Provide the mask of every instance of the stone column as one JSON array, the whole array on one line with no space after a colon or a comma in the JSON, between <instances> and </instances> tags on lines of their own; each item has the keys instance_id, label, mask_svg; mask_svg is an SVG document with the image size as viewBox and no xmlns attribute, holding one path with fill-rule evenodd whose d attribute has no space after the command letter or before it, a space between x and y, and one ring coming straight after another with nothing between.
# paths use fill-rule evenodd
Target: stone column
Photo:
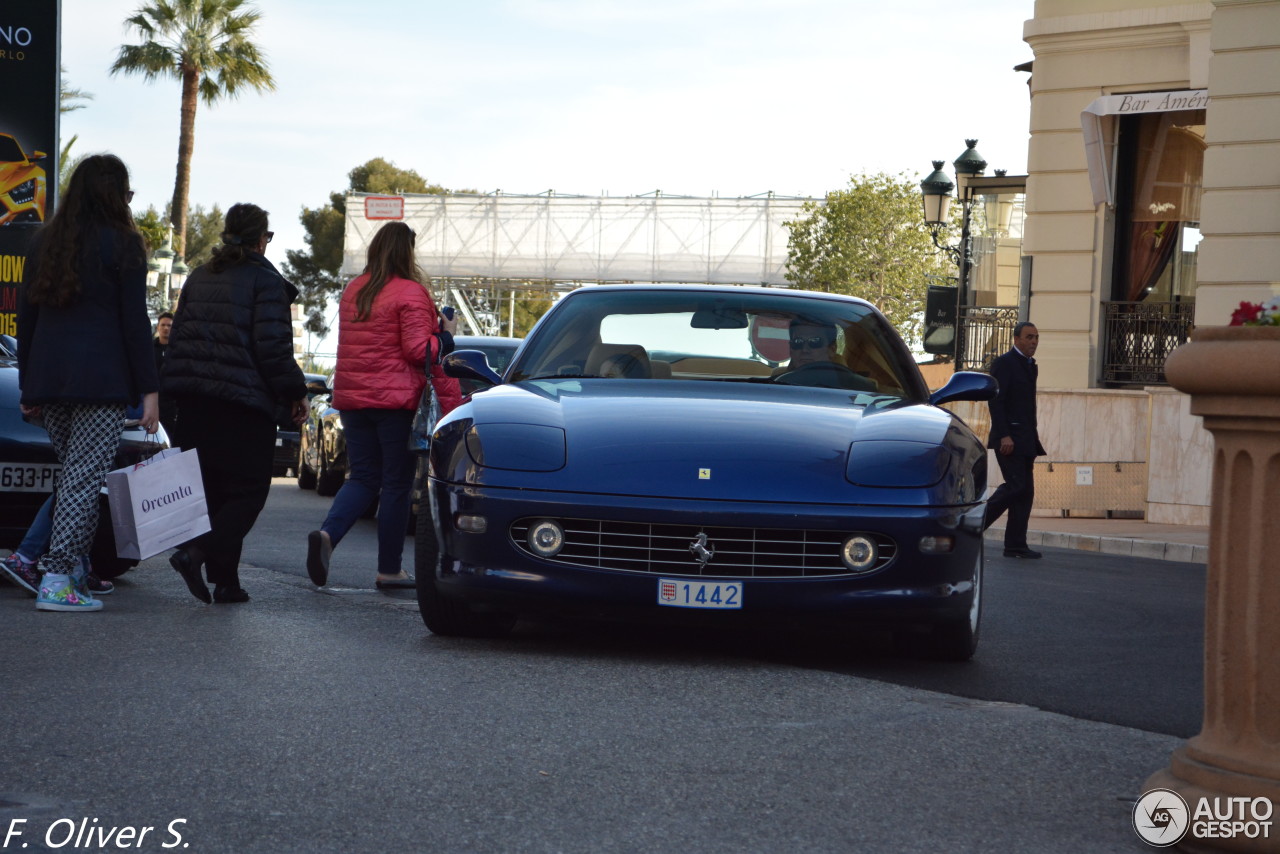
<instances>
[{"instance_id":1,"label":"stone column","mask_svg":"<svg viewBox=\"0 0 1280 854\"><path fill-rule=\"evenodd\" d=\"M1193 814L1201 798L1268 798L1272 803L1271 838L1196 839L1189 831L1178 847L1191 851L1280 851L1280 327L1202 327L1167 360L1166 373L1173 386L1191 395L1191 413L1204 417L1204 425L1214 439L1209 555L1206 598L1205 699L1203 730L1172 755L1170 766L1149 778L1144 789L1168 788L1181 794Z\"/></svg>"}]
</instances>

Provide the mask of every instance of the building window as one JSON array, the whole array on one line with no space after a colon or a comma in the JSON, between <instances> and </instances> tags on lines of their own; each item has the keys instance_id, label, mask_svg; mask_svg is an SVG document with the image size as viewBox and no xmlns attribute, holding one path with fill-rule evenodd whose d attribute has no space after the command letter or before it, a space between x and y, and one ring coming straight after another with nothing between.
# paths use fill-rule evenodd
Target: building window
<instances>
[{"instance_id":1,"label":"building window","mask_svg":"<svg viewBox=\"0 0 1280 854\"><path fill-rule=\"evenodd\" d=\"M1193 316L1205 137L1205 113L1204 109L1122 116L1120 120L1115 192L1116 210L1111 301L1103 305L1104 354L1101 380L1108 385L1164 384L1163 363L1169 352L1187 340Z\"/></svg>"},{"instance_id":2,"label":"building window","mask_svg":"<svg viewBox=\"0 0 1280 854\"><path fill-rule=\"evenodd\" d=\"M1117 234L1112 299L1125 302L1158 301L1179 301L1194 298L1194 255L1199 242L1200 205L1205 143L1205 110L1192 110L1125 116L1120 125L1117 189Z\"/></svg>"}]
</instances>

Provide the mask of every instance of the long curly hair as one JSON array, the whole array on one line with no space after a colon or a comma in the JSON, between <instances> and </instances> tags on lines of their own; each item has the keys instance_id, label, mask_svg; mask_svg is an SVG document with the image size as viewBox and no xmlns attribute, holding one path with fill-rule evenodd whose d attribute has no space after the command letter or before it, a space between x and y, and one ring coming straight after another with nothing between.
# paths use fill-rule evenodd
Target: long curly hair
<instances>
[{"instance_id":1,"label":"long curly hair","mask_svg":"<svg viewBox=\"0 0 1280 854\"><path fill-rule=\"evenodd\" d=\"M269 229L269 221L268 212L255 205L247 203L236 203L227 212L221 237L223 245L216 247L208 264L209 270L214 273L220 273L231 267L244 262L250 249L256 246Z\"/></svg>"},{"instance_id":2,"label":"long curly hair","mask_svg":"<svg viewBox=\"0 0 1280 854\"><path fill-rule=\"evenodd\" d=\"M111 154L96 154L85 158L71 176L66 194L55 213L41 230L35 255L37 270L36 276L27 286L27 299L30 303L57 308L65 308L78 302L82 292L82 263L98 263L96 253L89 255L87 241L95 238L95 232L104 226L120 236L121 256L116 259L121 269L146 265L145 245L128 206L130 191L129 171L123 161Z\"/></svg>"},{"instance_id":3,"label":"long curly hair","mask_svg":"<svg viewBox=\"0 0 1280 854\"><path fill-rule=\"evenodd\" d=\"M364 272L370 276L356 298L356 321L369 320L375 299L389 280L393 278L405 278L427 286L429 282L416 263L414 251L416 237L412 229L403 222L392 222L384 225L375 235L369 246L367 263Z\"/></svg>"}]
</instances>

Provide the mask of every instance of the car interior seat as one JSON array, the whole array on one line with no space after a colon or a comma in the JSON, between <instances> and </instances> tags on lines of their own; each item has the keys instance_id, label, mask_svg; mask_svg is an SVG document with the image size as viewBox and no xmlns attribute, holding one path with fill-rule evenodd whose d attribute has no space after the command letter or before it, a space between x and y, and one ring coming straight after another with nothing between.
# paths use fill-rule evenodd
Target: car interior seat
<instances>
[{"instance_id":1,"label":"car interior seat","mask_svg":"<svg viewBox=\"0 0 1280 854\"><path fill-rule=\"evenodd\" d=\"M584 371L588 376L634 378L652 378L652 369L648 354L644 347L638 345L601 343L594 346L588 356Z\"/></svg>"}]
</instances>

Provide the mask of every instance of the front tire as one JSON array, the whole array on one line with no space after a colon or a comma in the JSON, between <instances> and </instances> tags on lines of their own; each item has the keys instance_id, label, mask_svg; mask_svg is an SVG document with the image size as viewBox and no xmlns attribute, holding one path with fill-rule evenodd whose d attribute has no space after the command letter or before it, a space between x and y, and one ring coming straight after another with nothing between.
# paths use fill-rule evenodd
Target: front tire
<instances>
[{"instance_id":1,"label":"front tire","mask_svg":"<svg viewBox=\"0 0 1280 854\"><path fill-rule=\"evenodd\" d=\"M304 431L299 444L299 458L297 464L297 482L300 489L309 490L315 489L317 484L317 478L315 472L310 469L306 463L306 435Z\"/></svg>"},{"instance_id":2,"label":"front tire","mask_svg":"<svg viewBox=\"0 0 1280 854\"><path fill-rule=\"evenodd\" d=\"M444 636L471 637L499 637L507 635L514 626L517 617L507 614L475 613L466 604L440 593L436 581L440 557L440 549L432 513L428 507L420 505L415 536L415 564L417 597L421 616L426 627L434 634Z\"/></svg>"},{"instance_id":3,"label":"front tire","mask_svg":"<svg viewBox=\"0 0 1280 854\"><path fill-rule=\"evenodd\" d=\"M924 638L921 651L924 657L935 660L961 662L971 660L978 646L982 605L984 562L984 547L980 542L974 576L974 593L969 611L964 619L940 623L932 626Z\"/></svg>"},{"instance_id":4,"label":"front tire","mask_svg":"<svg viewBox=\"0 0 1280 854\"><path fill-rule=\"evenodd\" d=\"M337 494L345 479L345 473L340 470L335 471L329 468L324 451L324 442L322 436L318 436L318 442L320 449L320 469L317 477L316 488L317 494L324 497L331 497Z\"/></svg>"}]
</instances>

